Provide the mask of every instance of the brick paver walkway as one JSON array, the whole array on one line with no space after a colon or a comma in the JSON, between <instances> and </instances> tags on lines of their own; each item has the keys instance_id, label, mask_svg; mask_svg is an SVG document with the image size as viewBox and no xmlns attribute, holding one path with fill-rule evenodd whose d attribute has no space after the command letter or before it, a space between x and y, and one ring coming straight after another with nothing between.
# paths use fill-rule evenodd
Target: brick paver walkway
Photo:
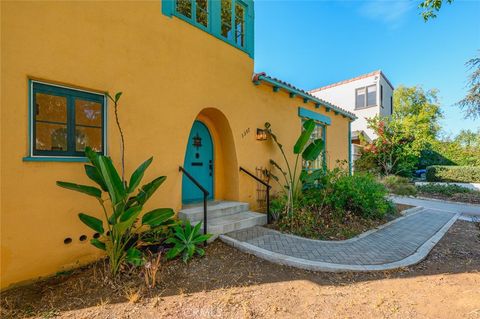
<instances>
[{"instance_id":1,"label":"brick paver walkway","mask_svg":"<svg viewBox=\"0 0 480 319\"><path fill-rule=\"evenodd\" d=\"M298 258L310 261L350 265L377 265L395 262L408 257L433 236L454 217L455 213L428 209L404 217L366 236L345 241L328 241L312 240L280 233L274 230L257 226L229 233L224 236L276 253L286 256Z\"/></svg>"}]
</instances>

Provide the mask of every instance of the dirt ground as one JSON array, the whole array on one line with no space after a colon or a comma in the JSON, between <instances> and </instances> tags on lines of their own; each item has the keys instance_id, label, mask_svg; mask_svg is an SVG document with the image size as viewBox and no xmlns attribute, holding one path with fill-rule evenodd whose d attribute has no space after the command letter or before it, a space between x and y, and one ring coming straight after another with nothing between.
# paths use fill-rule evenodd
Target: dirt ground
<instances>
[{"instance_id":1,"label":"dirt ground","mask_svg":"<svg viewBox=\"0 0 480 319\"><path fill-rule=\"evenodd\" d=\"M89 267L27 286L11 289L1 294L1 318L41 317L82 318L449 318L480 318L480 231L477 224L458 221L424 261L414 266L398 270L373 273L325 273L305 271L274 264L240 252L218 241L208 246L206 257L192 261L188 266L176 261L165 265L157 288L147 290L139 274L124 275L119 283L101 279L104 265L101 261Z\"/></svg>"}]
</instances>

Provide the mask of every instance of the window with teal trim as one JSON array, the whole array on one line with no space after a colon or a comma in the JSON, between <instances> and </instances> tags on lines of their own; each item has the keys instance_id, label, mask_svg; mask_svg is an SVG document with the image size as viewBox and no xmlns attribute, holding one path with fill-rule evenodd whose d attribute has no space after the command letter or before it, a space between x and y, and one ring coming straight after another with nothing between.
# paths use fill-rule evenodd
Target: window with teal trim
<instances>
[{"instance_id":1,"label":"window with teal trim","mask_svg":"<svg viewBox=\"0 0 480 319\"><path fill-rule=\"evenodd\" d=\"M162 0L162 11L165 15L177 17L201 29L226 42L246 52L253 58L254 17L252 0Z\"/></svg>"},{"instance_id":2,"label":"window with teal trim","mask_svg":"<svg viewBox=\"0 0 480 319\"><path fill-rule=\"evenodd\" d=\"M314 161L303 161L303 168L309 171L312 171L320 169L325 169L326 167L326 153L325 146L323 150L319 157ZM316 122L316 126L310 138L312 142L317 139L322 139L324 143L324 146L326 145L326 127L323 123ZM305 120L302 120L302 125L304 121Z\"/></svg>"},{"instance_id":3,"label":"window with teal trim","mask_svg":"<svg viewBox=\"0 0 480 319\"><path fill-rule=\"evenodd\" d=\"M89 146L96 151L103 154L105 150L105 95L32 81L31 86L31 110L30 137L31 141L30 150L30 155L44 157L83 157L85 148Z\"/></svg>"}]
</instances>

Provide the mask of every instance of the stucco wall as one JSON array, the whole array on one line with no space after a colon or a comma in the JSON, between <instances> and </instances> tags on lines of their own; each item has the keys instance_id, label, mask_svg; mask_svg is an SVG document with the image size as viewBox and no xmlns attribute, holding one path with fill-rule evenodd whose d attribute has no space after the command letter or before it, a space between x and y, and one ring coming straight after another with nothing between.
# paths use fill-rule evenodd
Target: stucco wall
<instances>
[{"instance_id":1,"label":"stucco wall","mask_svg":"<svg viewBox=\"0 0 480 319\"><path fill-rule=\"evenodd\" d=\"M352 123L352 131L359 130L363 130L373 139L375 136L374 132L368 128L368 124L366 119L371 118L377 115L381 115L386 116L390 115L390 98L393 93L391 86L387 83L383 77L378 74L348 82L318 91L311 93L317 97L348 110L356 114L359 118ZM372 85L377 85L377 105L371 107L355 110L355 96L357 88L366 87ZM383 85L383 107L380 106L380 85Z\"/></svg>"},{"instance_id":2,"label":"stucco wall","mask_svg":"<svg viewBox=\"0 0 480 319\"><path fill-rule=\"evenodd\" d=\"M268 166L269 158L281 159L271 141L261 142L255 140L255 130L268 120L287 149L291 149L301 128L296 107L301 106L314 110L312 103L304 104L301 98L291 98L284 92L273 93L270 86L252 84L253 60L245 53L178 19L161 15L160 1L144 2L2 2L1 21L2 72L1 77L1 287L47 275L94 260L100 253L86 241L80 242L79 237L84 234L90 239L93 233L77 219L77 213L84 212L101 217L96 199L56 187L55 181L62 180L90 184L84 173L82 163L49 162L26 162L21 159L28 154L28 79L32 78L99 91L124 91L119 109L126 139L126 168L128 175L143 161L153 154L154 160L144 178L144 182L165 174L167 179L145 208L164 207L181 208L181 177L177 167L183 164L187 141L192 124L202 110L210 108L217 111L200 115L216 122L217 146L226 159L216 167L215 176L223 176L216 186L215 197L249 202L255 206L255 184L246 175L234 175L238 164L254 171L256 166ZM327 128L329 166L334 166L336 159L348 160L348 119L322 110L320 112L332 117L332 125ZM113 121L113 108L108 108L108 154L119 164L119 136ZM217 144L225 132L229 132L231 143ZM67 236L74 240L68 246L62 242ZM235 165L229 160L234 150ZM229 122L219 121L222 116Z\"/></svg>"}]
</instances>

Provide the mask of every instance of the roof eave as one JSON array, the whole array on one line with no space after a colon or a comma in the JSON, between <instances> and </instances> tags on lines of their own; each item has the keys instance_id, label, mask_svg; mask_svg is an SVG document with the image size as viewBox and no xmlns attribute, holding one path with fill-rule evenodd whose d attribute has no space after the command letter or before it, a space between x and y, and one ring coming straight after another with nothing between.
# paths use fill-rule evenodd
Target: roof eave
<instances>
[{"instance_id":1,"label":"roof eave","mask_svg":"<svg viewBox=\"0 0 480 319\"><path fill-rule=\"evenodd\" d=\"M318 105L322 105L328 109L332 110L336 113L338 113L353 120L357 119L357 116L342 109L326 101L320 99L310 94L296 88L287 85L268 76L264 73L259 73L254 75L253 81L257 86L261 81L266 82L270 84L274 87L285 89L288 93L292 93L309 101L311 101Z\"/></svg>"}]
</instances>

